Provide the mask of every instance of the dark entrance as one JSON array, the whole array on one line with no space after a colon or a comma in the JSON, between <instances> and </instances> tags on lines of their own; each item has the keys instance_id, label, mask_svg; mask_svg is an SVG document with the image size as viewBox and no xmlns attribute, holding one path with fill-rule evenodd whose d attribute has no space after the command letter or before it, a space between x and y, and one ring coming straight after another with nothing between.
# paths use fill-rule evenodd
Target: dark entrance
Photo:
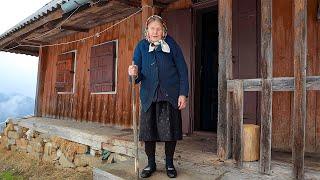
<instances>
[{"instance_id":1,"label":"dark entrance","mask_svg":"<svg viewBox=\"0 0 320 180\"><path fill-rule=\"evenodd\" d=\"M199 10L195 10L195 44L196 42L195 51L195 102L195 123L194 130L199 131L212 131L216 132L217 128L217 120L218 98L218 90L217 92L218 84L218 12L216 6L210 6Z\"/></svg>"}]
</instances>

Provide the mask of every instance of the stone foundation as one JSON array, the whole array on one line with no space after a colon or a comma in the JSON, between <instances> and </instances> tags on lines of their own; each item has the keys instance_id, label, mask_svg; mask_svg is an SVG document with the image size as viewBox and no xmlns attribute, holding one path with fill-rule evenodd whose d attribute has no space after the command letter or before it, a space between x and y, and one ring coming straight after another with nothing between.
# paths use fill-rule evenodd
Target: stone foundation
<instances>
[{"instance_id":1,"label":"stone foundation","mask_svg":"<svg viewBox=\"0 0 320 180\"><path fill-rule=\"evenodd\" d=\"M22 127L17 124L12 120L7 120L7 123L3 132L0 136L0 144L4 146L7 150L24 152L34 157L38 160L48 162L54 164L60 168L76 168L78 169L82 167L98 167L103 165L107 163L113 163L117 161L124 161L129 159L131 157L110 152L106 150L96 150L92 149L92 147L67 140L60 137L43 133L38 132L28 128Z\"/></svg>"}]
</instances>

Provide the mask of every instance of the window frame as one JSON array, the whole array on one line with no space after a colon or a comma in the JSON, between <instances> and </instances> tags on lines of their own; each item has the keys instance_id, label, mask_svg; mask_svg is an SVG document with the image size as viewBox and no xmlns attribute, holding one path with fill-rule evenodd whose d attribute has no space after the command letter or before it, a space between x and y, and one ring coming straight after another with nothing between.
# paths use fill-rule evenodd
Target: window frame
<instances>
[{"instance_id":1,"label":"window frame","mask_svg":"<svg viewBox=\"0 0 320 180\"><path fill-rule=\"evenodd\" d=\"M90 88L90 84L89 87L89 89L90 95L109 94L117 94L117 88L118 76L117 78L118 74L118 49L119 41L118 39L114 39L114 40L107 41L102 43L93 45L90 50L90 64L91 62L91 51L93 47L95 47L106 44L111 42L115 42L116 49L115 56L116 56L115 59L115 77L114 82L115 84L114 83L115 88L114 86L114 91L102 92L91 92ZM89 74L89 85L90 83L91 77L89 72Z\"/></svg>"},{"instance_id":2,"label":"window frame","mask_svg":"<svg viewBox=\"0 0 320 180\"><path fill-rule=\"evenodd\" d=\"M73 71L74 69L73 78L73 84L72 91L70 92L58 92L56 89L57 94L73 94L75 93L76 73L77 68L76 66L77 62L76 64L77 60L77 51L76 49L74 50L69 51L59 54L58 56L70 53L74 53L74 60L73 64L74 62L73 66L74 64L73 68L74 67ZM56 80L55 83L57 82ZM57 73L56 74L57 76Z\"/></svg>"}]
</instances>

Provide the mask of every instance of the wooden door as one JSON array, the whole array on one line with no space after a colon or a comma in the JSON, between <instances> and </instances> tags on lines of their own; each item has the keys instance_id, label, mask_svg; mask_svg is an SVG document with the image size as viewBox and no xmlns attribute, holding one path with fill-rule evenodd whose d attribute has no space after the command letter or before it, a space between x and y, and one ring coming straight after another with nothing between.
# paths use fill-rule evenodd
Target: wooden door
<instances>
[{"instance_id":1,"label":"wooden door","mask_svg":"<svg viewBox=\"0 0 320 180\"><path fill-rule=\"evenodd\" d=\"M192 116L193 112L192 107L193 100L191 88L190 84L191 82L191 59L192 37L192 23L191 9L181 9L183 10L178 10L167 12L163 12L162 15L167 25L168 29L168 34L175 39L175 40L179 45L181 48L183 52L184 57L188 67L189 73L189 90L190 88L187 106L183 111L182 109L182 119L183 133L186 134L192 133L191 123L192 121Z\"/></svg>"},{"instance_id":2,"label":"wooden door","mask_svg":"<svg viewBox=\"0 0 320 180\"><path fill-rule=\"evenodd\" d=\"M233 48L232 52L233 56L233 75L234 79L243 79L258 78L258 65L259 39L259 31L257 14L258 14L257 0L234 0L233 7ZM256 124L260 118L258 111L258 96L257 92L246 92L244 95L244 123L251 123Z\"/></svg>"}]
</instances>

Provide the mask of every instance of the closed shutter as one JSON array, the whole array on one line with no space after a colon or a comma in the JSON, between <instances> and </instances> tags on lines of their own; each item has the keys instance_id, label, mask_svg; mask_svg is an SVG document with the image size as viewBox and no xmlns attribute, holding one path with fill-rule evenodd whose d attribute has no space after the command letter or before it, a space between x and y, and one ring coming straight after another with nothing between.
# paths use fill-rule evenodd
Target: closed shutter
<instances>
[{"instance_id":1,"label":"closed shutter","mask_svg":"<svg viewBox=\"0 0 320 180\"><path fill-rule=\"evenodd\" d=\"M73 92L74 73L74 66L75 54L74 52L70 52L65 54L59 55L57 63L57 68L56 85L55 85L57 92Z\"/></svg>"},{"instance_id":2,"label":"closed shutter","mask_svg":"<svg viewBox=\"0 0 320 180\"><path fill-rule=\"evenodd\" d=\"M113 42L104 43L104 44L92 47L91 51L90 72L90 88L91 92L95 93L102 92L107 92L114 91L115 89L115 71L116 49L116 42L112 41Z\"/></svg>"}]
</instances>

